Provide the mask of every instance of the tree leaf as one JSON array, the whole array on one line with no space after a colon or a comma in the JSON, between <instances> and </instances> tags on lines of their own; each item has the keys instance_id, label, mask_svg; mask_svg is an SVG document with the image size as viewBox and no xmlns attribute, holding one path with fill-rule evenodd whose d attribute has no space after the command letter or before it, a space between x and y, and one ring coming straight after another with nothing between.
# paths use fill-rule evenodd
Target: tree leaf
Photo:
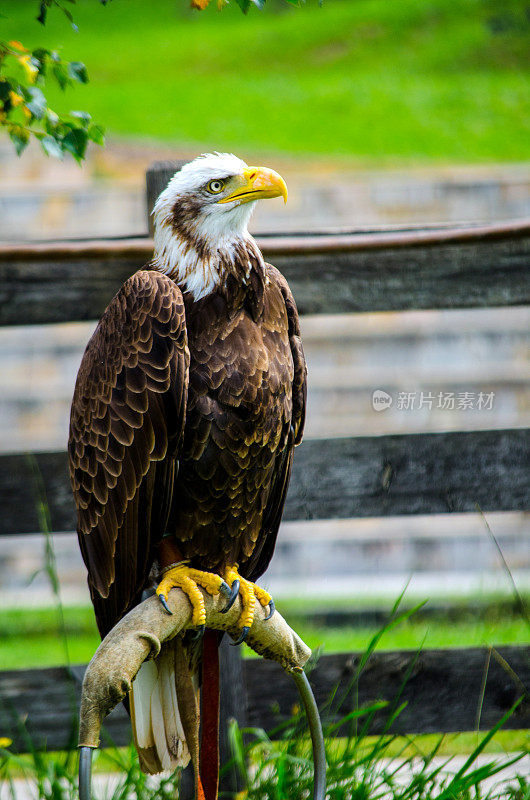
<instances>
[{"instance_id":1,"label":"tree leaf","mask_svg":"<svg viewBox=\"0 0 530 800\"><path fill-rule=\"evenodd\" d=\"M56 158L62 159L63 155L63 150L60 143L54 137L50 135L45 135L41 140L41 145L44 151L47 155L52 156Z\"/></svg>"},{"instance_id":2,"label":"tree leaf","mask_svg":"<svg viewBox=\"0 0 530 800\"><path fill-rule=\"evenodd\" d=\"M62 148L72 154L77 161L81 161L85 154L88 140L88 136L86 131L80 128L72 130L62 139Z\"/></svg>"},{"instance_id":3,"label":"tree leaf","mask_svg":"<svg viewBox=\"0 0 530 800\"><path fill-rule=\"evenodd\" d=\"M60 62L55 61L53 68L53 74L57 82L63 91L69 83L68 73L65 65Z\"/></svg>"},{"instance_id":4,"label":"tree leaf","mask_svg":"<svg viewBox=\"0 0 530 800\"><path fill-rule=\"evenodd\" d=\"M247 13L249 9L251 4L251 0L236 0L237 3L245 15Z\"/></svg>"},{"instance_id":5,"label":"tree leaf","mask_svg":"<svg viewBox=\"0 0 530 800\"><path fill-rule=\"evenodd\" d=\"M86 128L91 121L91 116L88 112L84 111L75 110L70 112L70 115L75 118L80 119L83 123L83 127Z\"/></svg>"},{"instance_id":6,"label":"tree leaf","mask_svg":"<svg viewBox=\"0 0 530 800\"><path fill-rule=\"evenodd\" d=\"M37 71L37 75L34 77L43 76L45 75L46 64L45 60L40 60L33 55L32 55L30 59L30 65Z\"/></svg>"},{"instance_id":7,"label":"tree leaf","mask_svg":"<svg viewBox=\"0 0 530 800\"><path fill-rule=\"evenodd\" d=\"M11 140L14 144L17 155L21 155L23 151L26 147L29 141L30 135L28 131L21 127L17 126L12 126L9 130L9 136Z\"/></svg>"},{"instance_id":8,"label":"tree leaf","mask_svg":"<svg viewBox=\"0 0 530 800\"><path fill-rule=\"evenodd\" d=\"M88 83L88 74L85 65L81 62L70 62L68 65L68 74L72 79L77 81L81 83Z\"/></svg>"},{"instance_id":9,"label":"tree leaf","mask_svg":"<svg viewBox=\"0 0 530 800\"><path fill-rule=\"evenodd\" d=\"M31 60L31 64L37 69L38 75L44 77L46 73L46 68L49 55L49 51L44 48L36 48L32 53Z\"/></svg>"},{"instance_id":10,"label":"tree leaf","mask_svg":"<svg viewBox=\"0 0 530 800\"><path fill-rule=\"evenodd\" d=\"M55 137L58 133L59 121L60 121L58 115L52 110L48 109L44 123L44 127L47 133ZM60 132L63 133L62 129Z\"/></svg>"},{"instance_id":11,"label":"tree leaf","mask_svg":"<svg viewBox=\"0 0 530 800\"><path fill-rule=\"evenodd\" d=\"M3 68L0 63L0 128L7 132L19 156L32 139L38 140L44 152L54 157L60 158L69 153L79 162L84 159L89 140L101 146L105 143L104 129L99 125L93 124L90 112L76 109L68 114L58 114L48 107L48 101L45 93L50 82L56 82L62 90L74 82L88 83L88 75L85 65L79 61L68 62L62 60L58 52L44 47L35 47L32 51L19 42L13 41L8 44L4 43L4 48L12 61L16 61L24 68L25 76L16 80L6 79ZM37 0L41 11L40 20L45 22L47 10L53 5L65 11L65 3L75 4L76 0Z\"/></svg>"},{"instance_id":12,"label":"tree leaf","mask_svg":"<svg viewBox=\"0 0 530 800\"><path fill-rule=\"evenodd\" d=\"M38 22L39 22L43 25L45 25L46 21L47 11L48 10L46 1L44 0L40 3L39 15L36 18Z\"/></svg>"},{"instance_id":13,"label":"tree leaf","mask_svg":"<svg viewBox=\"0 0 530 800\"><path fill-rule=\"evenodd\" d=\"M0 82L0 102L4 102L9 99L12 89L12 85L6 80L2 79Z\"/></svg>"},{"instance_id":14,"label":"tree leaf","mask_svg":"<svg viewBox=\"0 0 530 800\"><path fill-rule=\"evenodd\" d=\"M27 87L24 92L27 99L26 102L26 107L36 119L42 119L45 115L47 107L47 101L42 91L36 87Z\"/></svg>"},{"instance_id":15,"label":"tree leaf","mask_svg":"<svg viewBox=\"0 0 530 800\"><path fill-rule=\"evenodd\" d=\"M41 62L45 61L46 57L50 55L50 51L45 48L40 47L35 49L32 52L32 56L36 59Z\"/></svg>"},{"instance_id":16,"label":"tree leaf","mask_svg":"<svg viewBox=\"0 0 530 800\"><path fill-rule=\"evenodd\" d=\"M91 125L88 130L88 138L98 145L103 146L105 142L104 134L104 130L101 126L97 125Z\"/></svg>"}]
</instances>

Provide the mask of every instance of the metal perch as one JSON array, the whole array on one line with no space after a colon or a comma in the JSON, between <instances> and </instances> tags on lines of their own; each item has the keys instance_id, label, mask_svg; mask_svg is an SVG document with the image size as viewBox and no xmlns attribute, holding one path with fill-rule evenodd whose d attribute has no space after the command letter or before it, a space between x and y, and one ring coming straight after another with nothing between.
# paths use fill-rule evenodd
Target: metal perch
<instances>
[{"instance_id":1,"label":"metal perch","mask_svg":"<svg viewBox=\"0 0 530 800\"><path fill-rule=\"evenodd\" d=\"M133 680L144 661L158 655L163 642L176 636L191 627L191 608L187 596L179 589L172 589L167 601L173 615L164 614L157 597L150 597L132 610L113 628L100 645L87 668L83 682L80 712L79 751L79 800L91 800L91 773L92 751L99 746L101 724L104 718L130 691ZM307 715L312 742L314 770L313 800L324 800L326 783L326 765L322 729L315 699L303 669L312 652L276 611L270 620L266 620L267 610L257 604L255 619L247 639L247 644L263 657L277 661L294 680ZM241 613L239 599L226 614L221 612L227 601L219 595L212 597L204 591L207 627L228 632L234 639L238 634L237 623Z\"/></svg>"}]
</instances>

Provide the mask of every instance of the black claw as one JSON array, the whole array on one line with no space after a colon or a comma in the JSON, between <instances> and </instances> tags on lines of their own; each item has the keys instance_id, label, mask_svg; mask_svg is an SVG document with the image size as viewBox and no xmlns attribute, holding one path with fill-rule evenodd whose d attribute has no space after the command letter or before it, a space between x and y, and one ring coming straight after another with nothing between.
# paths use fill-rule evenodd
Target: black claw
<instances>
[{"instance_id":1,"label":"black claw","mask_svg":"<svg viewBox=\"0 0 530 800\"><path fill-rule=\"evenodd\" d=\"M166 612L170 615L172 615L172 612L169 607L167 603L167 601L164 595L160 594L158 596L161 603Z\"/></svg>"},{"instance_id":2,"label":"black claw","mask_svg":"<svg viewBox=\"0 0 530 800\"><path fill-rule=\"evenodd\" d=\"M230 610L238 596L239 592L240 585L240 581L237 579L235 579L232 585L231 589L230 596L226 605L221 611L221 613L226 613Z\"/></svg>"},{"instance_id":3,"label":"black claw","mask_svg":"<svg viewBox=\"0 0 530 800\"><path fill-rule=\"evenodd\" d=\"M224 595L225 597L230 598L232 597L232 592L227 582L223 580L220 587L220 593Z\"/></svg>"},{"instance_id":4,"label":"black claw","mask_svg":"<svg viewBox=\"0 0 530 800\"><path fill-rule=\"evenodd\" d=\"M201 639L204 635L205 631L205 625L201 625L197 627L197 628L191 635L190 637L192 641L197 641Z\"/></svg>"},{"instance_id":5,"label":"black claw","mask_svg":"<svg viewBox=\"0 0 530 800\"><path fill-rule=\"evenodd\" d=\"M263 619L266 621L270 620L275 611L275 605L273 600L271 597L271 599L268 605L269 605L269 612L265 618Z\"/></svg>"},{"instance_id":6,"label":"black claw","mask_svg":"<svg viewBox=\"0 0 530 800\"><path fill-rule=\"evenodd\" d=\"M231 645L236 646L242 644L246 639L250 630L249 626L244 626L240 635L238 639L234 641L231 642Z\"/></svg>"}]
</instances>

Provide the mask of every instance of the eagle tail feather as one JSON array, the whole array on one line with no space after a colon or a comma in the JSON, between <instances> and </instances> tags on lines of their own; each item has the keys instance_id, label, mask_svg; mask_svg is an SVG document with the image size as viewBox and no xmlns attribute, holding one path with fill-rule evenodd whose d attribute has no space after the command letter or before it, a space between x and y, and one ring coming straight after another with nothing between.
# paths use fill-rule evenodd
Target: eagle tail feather
<instances>
[{"instance_id":1,"label":"eagle tail feather","mask_svg":"<svg viewBox=\"0 0 530 800\"><path fill-rule=\"evenodd\" d=\"M180 715L177 694L174 651L173 642L164 645L160 653L154 660L144 662L135 679L130 694L130 705L133 734L142 770L149 774L156 774L160 772L184 767L189 763L190 755Z\"/></svg>"},{"instance_id":2,"label":"eagle tail feather","mask_svg":"<svg viewBox=\"0 0 530 800\"><path fill-rule=\"evenodd\" d=\"M129 697L133 734L142 771L149 775L185 767L192 759L194 766L196 800L216 800L218 793L219 748L219 634L215 631L207 630L201 643L185 644L178 638L164 644L156 659L144 662L134 680ZM199 675L202 669L202 734L200 748L198 739L199 709L198 705Z\"/></svg>"}]
</instances>

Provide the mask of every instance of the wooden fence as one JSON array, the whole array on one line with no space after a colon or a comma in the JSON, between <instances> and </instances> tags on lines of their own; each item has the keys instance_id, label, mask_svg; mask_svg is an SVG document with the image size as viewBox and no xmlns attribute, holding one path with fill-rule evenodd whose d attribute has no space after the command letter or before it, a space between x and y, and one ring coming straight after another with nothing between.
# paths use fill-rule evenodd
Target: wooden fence
<instances>
[{"instance_id":1,"label":"wooden fence","mask_svg":"<svg viewBox=\"0 0 530 800\"><path fill-rule=\"evenodd\" d=\"M447 227L330 234L263 236L258 240L266 258L280 268L289 281L302 314L519 305L530 302L530 226L529 222L491 226ZM294 520L418 514L528 509L530 431L518 429L451 433L361 437L307 441L297 450L284 518ZM409 704L390 729L398 733L457 731L491 727L521 695L525 698L506 727L530 728L530 654L525 647L504 647L497 652L479 648L426 651L418 656L409 652L375 653L359 678L355 702L366 703L380 698L392 702L409 676L400 698ZM0 247L0 325L53 323L98 318L124 279L150 259L153 241L144 238L51 243ZM0 672L0 730L6 735L16 716L24 717L36 741L56 750L71 744L71 721L83 667ZM238 649L225 647L224 652L223 719L233 715L240 723L269 728L290 714L296 697L277 665L259 661L242 661ZM33 464L25 454L0 455L0 535L16 535L38 531ZM53 531L71 531L74 527L74 509L67 477L65 452L35 454L49 504ZM310 677L321 704L337 683L347 693L343 711L350 709L354 694L346 691L358 663L357 654L323 655ZM149 206L179 164L162 163L148 172ZM110 716L105 729L118 744L129 740L129 725L124 712L118 709ZM381 731L385 723L383 714L374 718L371 731ZM23 737L16 737L14 748L25 749Z\"/></svg>"}]
</instances>

